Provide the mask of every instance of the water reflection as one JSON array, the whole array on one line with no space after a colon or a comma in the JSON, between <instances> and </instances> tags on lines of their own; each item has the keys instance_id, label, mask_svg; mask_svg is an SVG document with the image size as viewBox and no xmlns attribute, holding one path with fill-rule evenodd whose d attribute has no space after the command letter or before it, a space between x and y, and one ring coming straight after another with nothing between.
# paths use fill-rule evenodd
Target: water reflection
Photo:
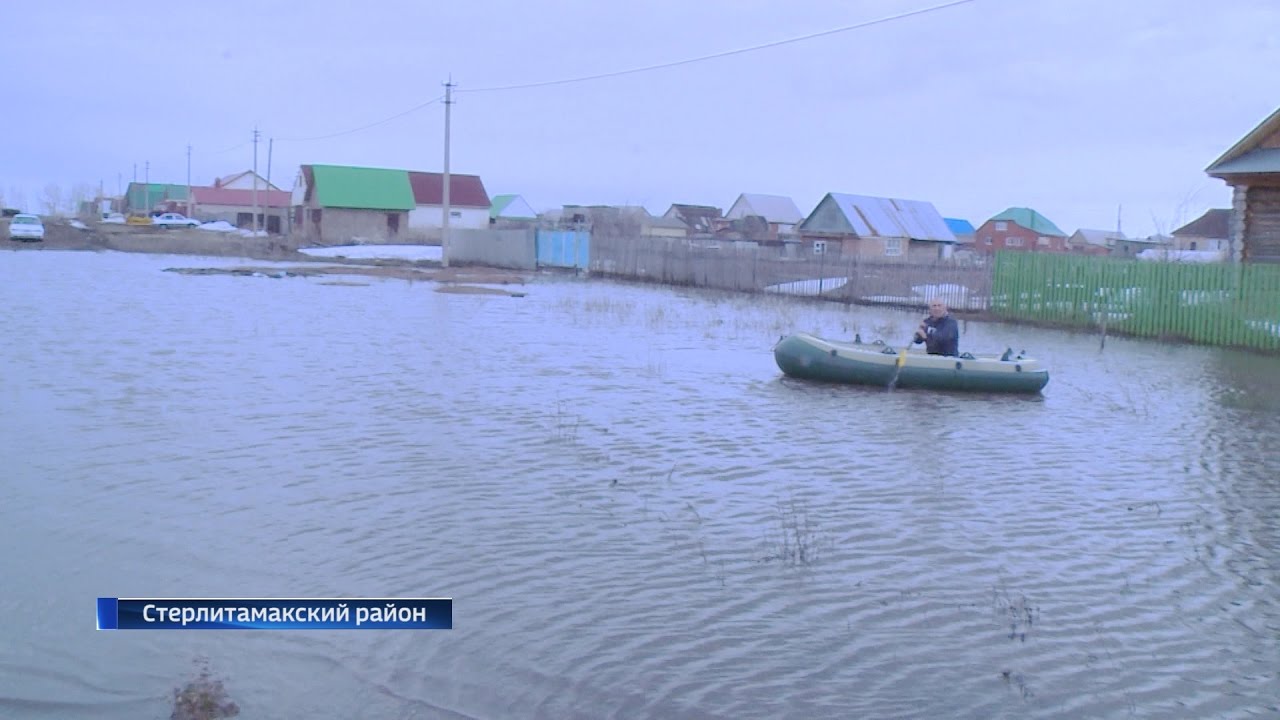
<instances>
[{"instance_id":1,"label":"water reflection","mask_svg":"<svg viewBox=\"0 0 1280 720\"><path fill-rule=\"evenodd\" d=\"M444 294L396 280L346 288L298 278L180 277L159 270L193 259L44 252L0 255L0 298L7 341L0 348L0 448L8 497L0 509L0 574L14 590L0 597L10 628L0 646L0 717L160 717L190 657L209 656L244 716L385 717L1033 717L1224 716L1276 712L1277 602L1277 360L1112 338L1100 353L1096 336L969 322L962 343L971 350L1025 348L1048 361L1054 376L1041 397L990 397L812 384L782 378L769 352L778 335L800 329L832 336L899 337L919 319L910 313L545 277L522 298ZM453 595L456 629L445 633L95 633L86 629L95 595Z\"/></svg>"}]
</instances>

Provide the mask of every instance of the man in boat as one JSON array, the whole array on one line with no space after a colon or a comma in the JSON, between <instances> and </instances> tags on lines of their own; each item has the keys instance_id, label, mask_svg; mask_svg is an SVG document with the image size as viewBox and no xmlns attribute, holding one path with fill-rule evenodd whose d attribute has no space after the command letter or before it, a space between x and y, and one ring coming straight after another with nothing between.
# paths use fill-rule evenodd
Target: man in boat
<instances>
[{"instance_id":1,"label":"man in boat","mask_svg":"<svg viewBox=\"0 0 1280 720\"><path fill-rule=\"evenodd\" d=\"M951 316L945 303L939 298L932 298L929 303L929 316L924 318L914 337L914 343L925 343L927 353L932 355L959 356L958 346L959 330L957 321Z\"/></svg>"}]
</instances>

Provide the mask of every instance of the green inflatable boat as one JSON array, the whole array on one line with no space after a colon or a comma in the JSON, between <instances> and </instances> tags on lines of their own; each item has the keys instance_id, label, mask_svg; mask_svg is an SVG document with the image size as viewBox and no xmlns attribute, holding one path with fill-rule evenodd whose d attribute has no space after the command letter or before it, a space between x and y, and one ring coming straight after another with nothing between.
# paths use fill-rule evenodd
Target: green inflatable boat
<instances>
[{"instance_id":1,"label":"green inflatable boat","mask_svg":"<svg viewBox=\"0 0 1280 720\"><path fill-rule=\"evenodd\" d=\"M886 387L896 378L895 387L998 393L1038 393L1049 381L1048 371L1040 362L1032 358L1007 352L1003 355L972 355L965 353L958 357L929 355L922 350L907 350L900 369L898 365L901 349L878 343L871 344L835 342L804 333L798 333L782 338L773 349L778 367L788 376L805 379Z\"/></svg>"}]
</instances>

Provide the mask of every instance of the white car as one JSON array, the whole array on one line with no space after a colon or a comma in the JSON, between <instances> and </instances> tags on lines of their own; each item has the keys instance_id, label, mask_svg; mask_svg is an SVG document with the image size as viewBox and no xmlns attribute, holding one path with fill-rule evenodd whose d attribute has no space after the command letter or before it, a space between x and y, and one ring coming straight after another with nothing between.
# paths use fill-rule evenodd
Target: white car
<instances>
[{"instance_id":1,"label":"white car","mask_svg":"<svg viewBox=\"0 0 1280 720\"><path fill-rule=\"evenodd\" d=\"M101 222L112 224L126 224L126 219L123 214L116 212L112 212L110 213L104 213Z\"/></svg>"},{"instance_id":2,"label":"white car","mask_svg":"<svg viewBox=\"0 0 1280 720\"><path fill-rule=\"evenodd\" d=\"M38 242L44 240L45 230L43 224L39 217L31 214L18 214L12 218L9 229L9 236L12 241L34 241Z\"/></svg>"},{"instance_id":3,"label":"white car","mask_svg":"<svg viewBox=\"0 0 1280 720\"><path fill-rule=\"evenodd\" d=\"M163 228L176 227L199 227L201 224L198 220L190 219L179 213L164 213L160 215L152 218L152 224Z\"/></svg>"}]
</instances>

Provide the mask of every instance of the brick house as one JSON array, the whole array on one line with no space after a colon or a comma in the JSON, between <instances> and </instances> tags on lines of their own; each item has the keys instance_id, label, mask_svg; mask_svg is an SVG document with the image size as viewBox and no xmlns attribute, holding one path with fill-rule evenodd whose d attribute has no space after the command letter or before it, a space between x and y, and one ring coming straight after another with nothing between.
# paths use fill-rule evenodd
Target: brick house
<instances>
[{"instance_id":1,"label":"brick house","mask_svg":"<svg viewBox=\"0 0 1280 720\"><path fill-rule=\"evenodd\" d=\"M1054 252L1065 252L1069 250L1066 234L1041 214L1031 208L1011 207L991 218L980 226L975 233L974 250L983 253L992 253L1003 250Z\"/></svg>"}]
</instances>

